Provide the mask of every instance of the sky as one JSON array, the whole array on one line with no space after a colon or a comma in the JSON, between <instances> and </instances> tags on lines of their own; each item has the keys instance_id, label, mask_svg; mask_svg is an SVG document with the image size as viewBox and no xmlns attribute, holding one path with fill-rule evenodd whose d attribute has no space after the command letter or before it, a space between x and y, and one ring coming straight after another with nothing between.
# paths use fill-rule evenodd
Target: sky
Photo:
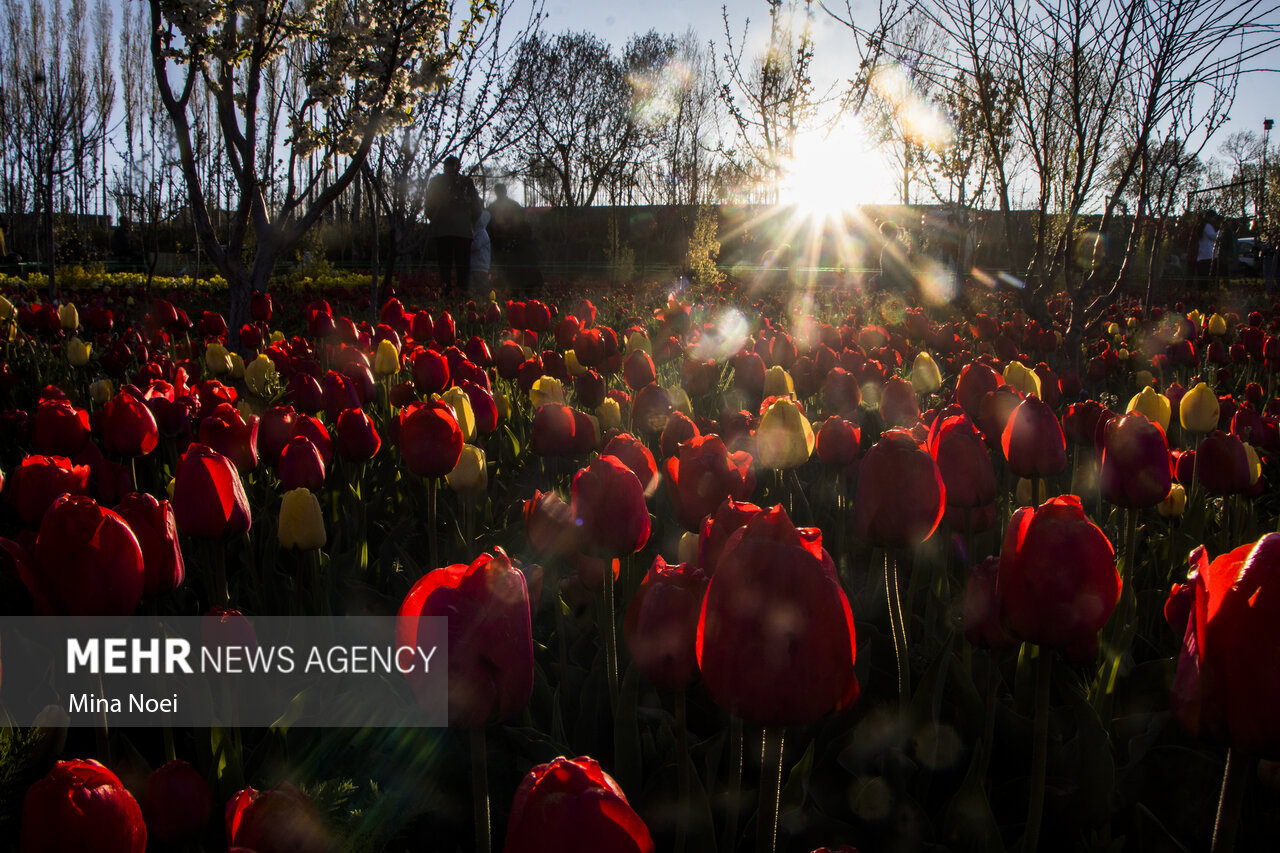
<instances>
[{"instance_id":1,"label":"sky","mask_svg":"<svg viewBox=\"0 0 1280 853\"><path fill-rule=\"evenodd\" d=\"M620 47L631 35L652 30L679 35L691 27L703 43L714 39L718 54L723 53L724 33L722 6L726 7L735 43L740 38L744 22L750 18L750 35L757 48L767 36L768 10L764 0L657 0L622 2L614 0L545 0L544 30L555 33L571 30L592 32ZM1205 148L1206 157L1218 156L1218 146L1228 134L1249 129L1261 136L1264 117L1280 118L1280 73L1274 71L1243 75L1228 123ZM857 56L851 31L815 5L814 25L815 53L815 76L820 83L850 79L856 71ZM858 202L867 203L896 201L893 180L885 166L879 174L862 167L848 190L863 196ZM869 25L877 15L878 4L872 0L850 0L855 20ZM864 147L856 161L879 156ZM845 14L844 0L833 0L834 11ZM1273 143L1280 141L1280 127Z\"/></svg>"}]
</instances>

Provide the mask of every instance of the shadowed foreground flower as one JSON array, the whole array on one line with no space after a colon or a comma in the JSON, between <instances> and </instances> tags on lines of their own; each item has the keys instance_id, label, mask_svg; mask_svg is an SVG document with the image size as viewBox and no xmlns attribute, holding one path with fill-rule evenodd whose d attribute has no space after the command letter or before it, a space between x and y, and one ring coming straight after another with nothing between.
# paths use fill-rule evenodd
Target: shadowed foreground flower
<instances>
[{"instance_id":1,"label":"shadowed foreground flower","mask_svg":"<svg viewBox=\"0 0 1280 853\"><path fill-rule=\"evenodd\" d=\"M318 811L306 795L287 782L265 791L259 791L250 787L240 790L227 804L225 814L226 836L232 846L251 850L255 853L326 853L329 849L329 833Z\"/></svg>"},{"instance_id":2,"label":"shadowed foreground flower","mask_svg":"<svg viewBox=\"0 0 1280 853\"><path fill-rule=\"evenodd\" d=\"M24 853L65 853L78 850L91 850L97 853L142 853L146 849L147 831L140 808L118 777L100 763L90 760L72 760L59 762L28 790L23 805L20 850Z\"/></svg>"},{"instance_id":3,"label":"shadowed foreground flower","mask_svg":"<svg viewBox=\"0 0 1280 853\"><path fill-rule=\"evenodd\" d=\"M584 757L571 759L561 757L531 769L518 788L511 809L503 853L561 853L568 850L596 851L612 853L652 853L654 844L648 829L632 808L620 787L592 758Z\"/></svg>"}]
</instances>

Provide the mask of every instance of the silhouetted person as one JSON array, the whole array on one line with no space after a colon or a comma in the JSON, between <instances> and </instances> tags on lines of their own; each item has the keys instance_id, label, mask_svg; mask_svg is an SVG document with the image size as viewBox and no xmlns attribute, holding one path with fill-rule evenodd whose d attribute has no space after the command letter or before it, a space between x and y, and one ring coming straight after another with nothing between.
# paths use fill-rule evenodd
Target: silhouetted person
<instances>
[{"instance_id":1,"label":"silhouetted person","mask_svg":"<svg viewBox=\"0 0 1280 853\"><path fill-rule=\"evenodd\" d=\"M895 223L886 220L879 228L884 241L880 256L880 273L879 288L905 300L914 294L914 277L911 271L908 256L908 247L898 239L899 230Z\"/></svg>"},{"instance_id":2,"label":"silhouetted person","mask_svg":"<svg viewBox=\"0 0 1280 853\"><path fill-rule=\"evenodd\" d=\"M471 244L476 221L484 208L473 180L460 173L460 159L451 155L443 161L443 173L433 176L427 184L424 208L430 224L428 233L433 240L436 250L442 293L454 288L466 290L469 278Z\"/></svg>"},{"instance_id":3,"label":"silhouetted person","mask_svg":"<svg viewBox=\"0 0 1280 853\"><path fill-rule=\"evenodd\" d=\"M507 196L507 185L498 182L494 188L496 199L488 208L491 218L488 230L491 242L494 267L500 270L513 289L523 292L535 290L541 287L542 281L532 231L525 208Z\"/></svg>"}]
</instances>

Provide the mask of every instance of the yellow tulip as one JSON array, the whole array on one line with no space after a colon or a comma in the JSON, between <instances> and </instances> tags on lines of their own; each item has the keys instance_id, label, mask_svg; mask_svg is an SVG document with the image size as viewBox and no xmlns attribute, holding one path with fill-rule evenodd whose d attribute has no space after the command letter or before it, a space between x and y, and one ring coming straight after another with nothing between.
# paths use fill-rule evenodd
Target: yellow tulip
<instances>
[{"instance_id":1,"label":"yellow tulip","mask_svg":"<svg viewBox=\"0 0 1280 853\"><path fill-rule=\"evenodd\" d=\"M1255 485L1260 477L1262 469L1260 460L1254 447L1248 442L1243 442L1248 461L1250 481L1250 485Z\"/></svg>"},{"instance_id":2,"label":"yellow tulip","mask_svg":"<svg viewBox=\"0 0 1280 853\"><path fill-rule=\"evenodd\" d=\"M1173 483L1169 493L1157 507L1159 514L1165 517L1177 517L1182 515L1185 510L1187 501L1186 492L1183 486L1178 483Z\"/></svg>"},{"instance_id":3,"label":"yellow tulip","mask_svg":"<svg viewBox=\"0 0 1280 853\"><path fill-rule=\"evenodd\" d=\"M1187 316L1188 319L1196 329L1202 328L1203 322L1203 317L1199 310L1192 310Z\"/></svg>"},{"instance_id":4,"label":"yellow tulip","mask_svg":"<svg viewBox=\"0 0 1280 853\"><path fill-rule=\"evenodd\" d=\"M239 379L244 377L245 369L245 364L243 359L237 352L230 352L229 356L231 368L230 369L230 376L234 379Z\"/></svg>"},{"instance_id":5,"label":"yellow tulip","mask_svg":"<svg viewBox=\"0 0 1280 853\"><path fill-rule=\"evenodd\" d=\"M782 366L776 365L769 368L766 374L763 389L764 396L788 397L794 395L794 384L791 376Z\"/></svg>"},{"instance_id":6,"label":"yellow tulip","mask_svg":"<svg viewBox=\"0 0 1280 853\"><path fill-rule=\"evenodd\" d=\"M394 343L386 338L379 342L374 359L374 371L380 376L387 376L397 374L401 369L399 353Z\"/></svg>"},{"instance_id":7,"label":"yellow tulip","mask_svg":"<svg viewBox=\"0 0 1280 853\"><path fill-rule=\"evenodd\" d=\"M113 387L110 379L102 378L91 383L90 388L90 396L92 401L97 405L103 405L113 397Z\"/></svg>"},{"instance_id":8,"label":"yellow tulip","mask_svg":"<svg viewBox=\"0 0 1280 853\"><path fill-rule=\"evenodd\" d=\"M286 339L282 331L277 330L272 332L270 338L271 342L282 342Z\"/></svg>"},{"instance_id":9,"label":"yellow tulip","mask_svg":"<svg viewBox=\"0 0 1280 853\"><path fill-rule=\"evenodd\" d=\"M66 303L58 307L58 313L62 329L69 331L73 331L78 328L79 324L78 312L76 306L71 303Z\"/></svg>"},{"instance_id":10,"label":"yellow tulip","mask_svg":"<svg viewBox=\"0 0 1280 853\"><path fill-rule=\"evenodd\" d=\"M1041 396L1041 385L1039 377L1034 371L1028 368L1020 362L1015 360L1006 365L1003 376L1007 384L1024 394L1032 395L1038 398Z\"/></svg>"},{"instance_id":11,"label":"yellow tulip","mask_svg":"<svg viewBox=\"0 0 1280 853\"><path fill-rule=\"evenodd\" d=\"M224 376L230 372L232 367L228 350L219 343L213 342L207 345L205 353L205 365L209 373L214 376Z\"/></svg>"},{"instance_id":12,"label":"yellow tulip","mask_svg":"<svg viewBox=\"0 0 1280 853\"><path fill-rule=\"evenodd\" d=\"M1144 370L1138 370L1134 376L1136 386L1140 389L1151 386L1154 379L1153 375L1150 371Z\"/></svg>"},{"instance_id":13,"label":"yellow tulip","mask_svg":"<svg viewBox=\"0 0 1280 853\"><path fill-rule=\"evenodd\" d=\"M1126 348L1122 347L1117 351L1117 356L1120 361L1128 361L1130 358L1130 351Z\"/></svg>"},{"instance_id":14,"label":"yellow tulip","mask_svg":"<svg viewBox=\"0 0 1280 853\"><path fill-rule=\"evenodd\" d=\"M67 343L65 349L67 359L69 364L76 367L81 367L87 364L90 358L91 351L92 347L77 337L73 337Z\"/></svg>"},{"instance_id":15,"label":"yellow tulip","mask_svg":"<svg viewBox=\"0 0 1280 853\"><path fill-rule=\"evenodd\" d=\"M1110 322L1106 328L1106 332L1109 336L1114 338L1119 336L1121 332L1120 326L1114 322Z\"/></svg>"},{"instance_id":16,"label":"yellow tulip","mask_svg":"<svg viewBox=\"0 0 1280 853\"><path fill-rule=\"evenodd\" d=\"M1203 382L1199 382L1182 397L1180 404L1180 417L1183 428L1194 433L1207 433L1217 428L1220 414L1218 398L1212 389Z\"/></svg>"},{"instance_id":17,"label":"yellow tulip","mask_svg":"<svg viewBox=\"0 0 1280 853\"><path fill-rule=\"evenodd\" d=\"M0 333L7 339L12 340L15 335L17 330L16 315L16 309L8 299L0 295Z\"/></svg>"},{"instance_id":18,"label":"yellow tulip","mask_svg":"<svg viewBox=\"0 0 1280 853\"><path fill-rule=\"evenodd\" d=\"M1221 336L1226 334L1227 330L1226 320L1220 314L1215 312L1210 317L1207 323L1207 330L1210 335L1217 336Z\"/></svg>"},{"instance_id":19,"label":"yellow tulip","mask_svg":"<svg viewBox=\"0 0 1280 853\"><path fill-rule=\"evenodd\" d=\"M244 370L244 377L246 385L252 394L265 398L271 395L276 384L277 370L275 365L271 358L264 354L259 354Z\"/></svg>"},{"instance_id":20,"label":"yellow tulip","mask_svg":"<svg viewBox=\"0 0 1280 853\"><path fill-rule=\"evenodd\" d=\"M686 391L681 386L677 385L666 388L668 399L674 411L679 411L687 415L692 416L692 403Z\"/></svg>"},{"instance_id":21,"label":"yellow tulip","mask_svg":"<svg viewBox=\"0 0 1280 853\"><path fill-rule=\"evenodd\" d=\"M690 532L685 532L680 539L678 546L678 559L680 563L684 563L690 566L696 566L700 539L699 534Z\"/></svg>"},{"instance_id":22,"label":"yellow tulip","mask_svg":"<svg viewBox=\"0 0 1280 853\"><path fill-rule=\"evenodd\" d=\"M1127 318L1126 323L1127 328L1130 332L1136 330L1139 326L1139 322L1137 318L1132 316Z\"/></svg>"},{"instance_id":23,"label":"yellow tulip","mask_svg":"<svg viewBox=\"0 0 1280 853\"><path fill-rule=\"evenodd\" d=\"M302 487L286 492L283 497L279 514L278 539L280 546L286 549L308 550L322 548L327 540L322 511L318 499L309 489Z\"/></svg>"},{"instance_id":24,"label":"yellow tulip","mask_svg":"<svg viewBox=\"0 0 1280 853\"><path fill-rule=\"evenodd\" d=\"M1156 391L1151 386L1146 386L1128 402L1126 412L1137 412L1142 414L1154 423L1158 424L1162 429L1167 431L1171 416L1171 403L1166 396Z\"/></svg>"},{"instance_id":25,"label":"yellow tulip","mask_svg":"<svg viewBox=\"0 0 1280 853\"><path fill-rule=\"evenodd\" d=\"M810 423L793 401L788 398L780 398L770 405L761 418L756 434L757 450L757 460L763 468L784 469L797 467L805 463L813 452L815 444L815 436Z\"/></svg>"},{"instance_id":26,"label":"yellow tulip","mask_svg":"<svg viewBox=\"0 0 1280 853\"><path fill-rule=\"evenodd\" d=\"M487 488L487 459L483 450L470 444L464 444L458 462L453 470L446 475L446 483L456 492L474 495L484 492Z\"/></svg>"},{"instance_id":27,"label":"yellow tulip","mask_svg":"<svg viewBox=\"0 0 1280 853\"><path fill-rule=\"evenodd\" d=\"M927 352L922 351L916 357L912 365L911 380L913 388L917 394L928 394L936 392L941 388L942 379L939 367Z\"/></svg>"},{"instance_id":28,"label":"yellow tulip","mask_svg":"<svg viewBox=\"0 0 1280 853\"><path fill-rule=\"evenodd\" d=\"M597 415L600 426L603 431L620 427L622 422L620 404L612 398L605 398L597 409Z\"/></svg>"},{"instance_id":29,"label":"yellow tulip","mask_svg":"<svg viewBox=\"0 0 1280 853\"><path fill-rule=\"evenodd\" d=\"M565 351L564 356L564 360L566 369L569 374L576 377L585 373L588 368L580 363L574 350L570 349Z\"/></svg>"},{"instance_id":30,"label":"yellow tulip","mask_svg":"<svg viewBox=\"0 0 1280 853\"><path fill-rule=\"evenodd\" d=\"M495 405L499 420L509 420L511 408L509 396L501 392L495 392L494 397Z\"/></svg>"},{"instance_id":31,"label":"yellow tulip","mask_svg":"<svg viewBox=\"0 0 1280 853\"><path fill-rule=\"evenodd\" d=\"M531 387L529 393L530 400L535 409L550 403L565 405L565 397L562 383L556 378L544 375L535 381Z\"/></svg>"},{"instance_id":32,"label":"yellow tulip","mask_svg":"<svg viewBox=\"0 0 1280 853\"><path fill-rule=\"evenodd\" d=\"M651 342L647 335L639 331L635 331L627 338L626 343L625 350L628 354L635 350L642 350L651 355L652 351Z\"/></svg>"},{"instance_id":33,"label":"yellow tulip","mask_svg":"<svg viewBox=\"0 0 1280 853\"><path fill-rule=\"evenodd\" d=\"M440 395L433 395L435 399L439 399L449 405L453 412L464 437L464 441L470 441L474 439L476 432L476 421L473 408L467 395L459 386L453 386Z\"/></svg>"}]
</instances>

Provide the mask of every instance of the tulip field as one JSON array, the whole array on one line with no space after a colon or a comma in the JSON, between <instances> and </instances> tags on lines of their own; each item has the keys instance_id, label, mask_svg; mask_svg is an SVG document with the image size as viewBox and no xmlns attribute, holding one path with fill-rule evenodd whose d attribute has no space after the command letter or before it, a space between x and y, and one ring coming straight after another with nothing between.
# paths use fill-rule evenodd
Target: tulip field
<instances>
[{"instance_id":1,"label":"tulip field","mask_svg":"<svg viewBox=\"0 0 1280 853\"><path fill-rule=\"evenodd\" d=\"M1149 309L1124 297L1081 335L1064 300L1027 310L1017 292L967 284L952 303L919 307L835 282L811 289L653 282L623 286L551 283L537 295L441 295L419 280L372 300L353 287L293 286L253 295L249 324L228 329L225 289L197 283L148 291L138 284L67 290L56 300L13 278L0 283L0 713L0 850L36 851L481 851L1247 851L1275 849L1280 833L1280 447L1280 307L1259 289L1203 290ZM8 718L9 617L201 617L205 637L254 644L256 619L348 615L393 617L397 642L415 647L433 616L448 619L447 727L167 726L73 726L55 703L30 727ZM436 689L415 669L389 685L414 703ZM299 694L294 712L342 697Z\"/></svg>"}]
</instances>

